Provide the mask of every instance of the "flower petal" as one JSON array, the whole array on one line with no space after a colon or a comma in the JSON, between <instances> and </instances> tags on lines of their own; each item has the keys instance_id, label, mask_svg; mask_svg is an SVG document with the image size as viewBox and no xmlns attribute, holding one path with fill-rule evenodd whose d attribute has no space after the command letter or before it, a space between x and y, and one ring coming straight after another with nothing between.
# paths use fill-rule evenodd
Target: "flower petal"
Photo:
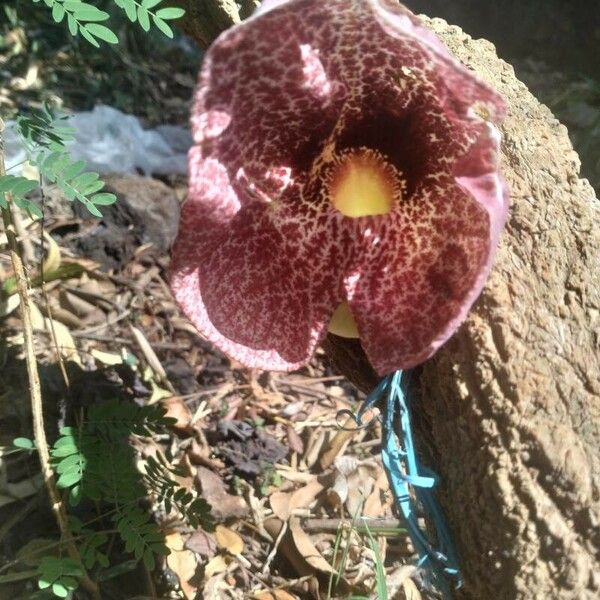
<instances>
[{"instance_id":1,"label":"flower petal","mask_svg":"<svg viewBox=\"0 0 600 600\"><path fill-rule=\"evenodd\" d=\"M248 366L263 369L292 370L307 363L325 332L332 313L343 297L342 283L345 261L342 245L332 243L328 223L322 227L304 228L298 219L282 216L268 204L255 201L245 205L219 235L207 236L202 233L206 227L203 201L192 198L184 205L180 232L174 252L171 283L175 297L192 323L224 352Z\"/></svg>"},{"instance_id":2,"label":"flower petal","mask_svg":"<svg viewBox=\"0 0 600 600\"><path fill-rule=\"evenodd\" d=\"M506 186L496 171L499 136L491 126L486 126L479 140L457 164L453 182L442 181L424 191L425 196L418 202L418 209L406 220L400 212L394 215L395 222L382 229L376 244L367 239L357 276L347 283L348 302L358 325L362 345L371 363L380 374L416 366L428 358L450 337L465 318L471 306L481 292L490 271L499 236L507 216L508 199Z\"/></svg>"}]
</instances>

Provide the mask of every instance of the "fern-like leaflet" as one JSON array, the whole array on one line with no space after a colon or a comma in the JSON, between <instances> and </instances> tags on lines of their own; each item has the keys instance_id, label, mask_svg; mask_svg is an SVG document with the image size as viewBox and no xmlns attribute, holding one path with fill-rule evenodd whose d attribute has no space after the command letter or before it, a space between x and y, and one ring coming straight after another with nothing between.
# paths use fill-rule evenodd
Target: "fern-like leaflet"
<instances>
[{"instance_id":1,"label":"fern-like leaflet","mask_svg":"<svg viewBox=\"0 0 600 600\"><path fill-rule=\"evenodd\" d=\"M99 23L109 19L109 14L99 9L95 6L79 0L43 0L46 5L52 10L52 18L57 23L62 22L66 16L67 23L70 33L74 36L79 34L91 44L96 47L100 46L98 40L113 44L118 43L118 39L114 32L106 26ZM40 2L40 0L33 0L34 4Z\"/></svg>"},{"instance_id":2,"label":"fern-like leaflet","mask_svg":"<svg viewBox=\"0 0 600 600\"><path fill-rule=\"evenodd\" d=\"M20 115L16 121L16 129L22 140L30 163L36 166L41 174L49 181L58 185L68 200L81 202L91 214L98 217L103 216L98 207L113 204L116 200L116 195L101 191L105 185L97 173L86 171L86 163L82 160L74 161L70 156L65 144L73 138L73 130L63 124L66 117L58 117L49 105L45 105L43 110L33 112L27 116ZM15 204L33 216L41 216L40 208L25 197L27 193L37 188L39 183L24 178L7 175L0 177L0 205L7 207L8 198L12 197Z\"/></svg>"},{"instance_id":3,"label":"fern-like leaflet","mask_svg":"<svg viewBox=\"0 0 600 600\"><path fill-rule=\"evenodd\" d=\"M152 21L157 28L165 35L170 38L174 37L173 31L167 21L180 18L185 14L185 10L177 7L165 7L152 10L160 4L163 0L142 0L139 2L136 0L114 0L115 4L123 10L131 22L138 22L141 28L146 32L150 30Z\"/></svg>"},{"instance_id":4,"label":"fern-like leaflet","mask_svg":"<svg viewBox=\"0 0 600 600\"><path fill-rule=\"evenodd\" d=\"M85 498L110 504L114 509L112 518L127 551L132 553L137 560L142 559L149 569L154 568L156 556L169 554L164 544L164 536L149 514L138 505L148 489L153 491L167 513L175 509L188 524L196 529L200 524L209 531L214 525L209 503L178 485L171 477L178 472L162 458L160 462L151 457L147 459L145 472L142 476L136 467L134 451L128 442L130 435L147 436L163 431L165 427L173 424L174 420L165 416L165 410L159 405L138 406L127 401L112 400L89 407L85 422L80 428L63 427L51 451L53 465L58 475L57 487L69 490L69 503L76 506ZM101 564L99 548L104 542L96 538L93 543L89 539L90 534L84 532L80 526L77 530L86 542L85 551L81 550L83 559Z\"/></svg>"},{"instance_id":5,"label":"fern-like leaflet","mask_svg":"<svg viewBox=\"0 0 600 600\"><path fill-rule=\"evenodd\" d=\"M99 40L112 44L118 43L118 37L110 28L100 23L109 20L109 14L93 5L79 0L43 0L46 6L51 9L53 21L60 24L65 18L71 35L75 36L79 34L92 45L99 48ZM148 32L151 27L151 23L165 35L170 38L174 38L174 33L167 21L180 18L186 13L183 9L176 7L169 7L155 8L164 0L142 0L138 2L134 0L114 0L115 5L124 11L131 22L137 22L144 31ZM32 0L36 3L42 0Z\"/></svg>"}]
</instances>

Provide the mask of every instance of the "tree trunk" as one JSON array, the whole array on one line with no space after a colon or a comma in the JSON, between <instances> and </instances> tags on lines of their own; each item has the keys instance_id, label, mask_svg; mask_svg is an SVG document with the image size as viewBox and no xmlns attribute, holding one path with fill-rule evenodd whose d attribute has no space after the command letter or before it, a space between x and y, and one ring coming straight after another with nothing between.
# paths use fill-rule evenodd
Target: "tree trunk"
<instances>
[{"instance_id":1,"label":"tree trunk","mask_svg":"<svg viewBox=\"0 0 600 600\"><path fill-rule=\"evenodd\" d=\"M445 347L421 368L415 406L423 451L442 478L441 499L459 550L466 585L458 596L471 600L595 600L600 597L600 205L587 181L579 179L579 159L571 147L566 130L515 76L512 68L498 58L490 42L471 39L458 28L437 19L425 20L445 42L455 56L505 96L510 112L503 126L503 170L512 191L511 215L490 281L467 321ZM358 348L344 348L339 339L329 338L325 349L335 354L341 370L366 388L374 375L366 364L361 367Z\"/></svg>"},{"instance_id":2,"label":"tree trunk","mask_svg":"<svg viewBox=\"0 0 600 600\"><path fill-rule=\"evenodd\" d=\"M442 477L440 497L458 547L466 586L456 596L471 600L598 600L600 589L600 205L587 181L578 179L580 162L570 143L566 128L517 81L512 67L497 58L493 45L486 41L473 39L441 19L425 19L458 58L504 95L509 105L509 115L503 127L502 167L511 189L511 215L490 281L463 326L440 351L420 368L414 407L422 453ZM335 364L364 391L374 384L374 374L357 345L329 335L324 347Z\"/></svg>"},{"instance_id":3,"label":"tree trunk","mask_svg":"<svg viewBox=\"0 0 600 600\"><path fill-rule=\"evenodd\" d=\"M421 378L422 406L435 451L435 465L445 481L443 502L458 544L466 580L465 599L557 599L590 600L600 598L600 205L587 181L578 179L580 161L570 145L566 129L517 80L511 67L497 58L490 42L469 39L461 30L436 19L429 23L456 56L502 93L509 105L509 115L503 127L503 169L511 190L511 215L491 279L467 322L441 352L424 365Z\"/></svg>"}]
</instances>

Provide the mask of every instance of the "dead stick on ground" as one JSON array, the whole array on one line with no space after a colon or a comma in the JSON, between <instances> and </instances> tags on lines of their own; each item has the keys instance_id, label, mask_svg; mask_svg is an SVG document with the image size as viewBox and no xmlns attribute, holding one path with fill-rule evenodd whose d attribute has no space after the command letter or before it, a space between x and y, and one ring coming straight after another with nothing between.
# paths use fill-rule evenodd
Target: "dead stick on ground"
<instances>
[{"instance_id":1,"label":"dead stick on ground","mask_svg":"<svg viewBox=\"0 0 600 600\"><path fill-rule=\"evenodd\" d=\"M64 506L57 488L53 470L50 465L50 455L44 427L43 410L40 381L34 350L33 335L28 279L24 268L20 250L17 239L10 207L1 209L3 222L9 245L9 252L14 271L19 297L23 324L24 348L30 393L33 422L34 437L39 457L42 473L49 496L52 508L62 535L65 540L69 556L83 567L81 559L67 523L67 517ZM82 586L93 598L100 600L100 594L97 586L86 574L79 579ZM4 150L2 134L4 129L4 123L0 117L0 177L5 176Z\"/></svg>"}]
</instances>

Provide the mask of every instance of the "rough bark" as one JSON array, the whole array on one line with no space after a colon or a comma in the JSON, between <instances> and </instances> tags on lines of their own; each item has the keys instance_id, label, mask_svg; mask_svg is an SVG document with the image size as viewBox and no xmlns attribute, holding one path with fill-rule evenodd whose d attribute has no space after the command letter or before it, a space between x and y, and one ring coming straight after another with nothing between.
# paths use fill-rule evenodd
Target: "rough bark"
<instances>
[{"instance_id":1,"label":"rough bark","mask_svg":"<svg viewBox=\"0 0 600 600\"><path fill-rule=\"evenodd\" d=\"M259 0L215 0L171 0L170 5L177 5L186 9L186 15L177 21L177 26L188 35L202 48L207 48L218 35L223 31L247 17L260 5Z\"/></svg>"},{"instance_id":2,"label":"rough bark","mask_svg":"<svg viewBox=\"0 0 600 600\"><path fill-rule=\"evenodd\" d=\"M587 181L578 178L580 164L564 128L515 77L512 67L497 58L492 44L482 40L472 40L458 28L436 19L429 22L456 57L505 95L510 113L503 127L503 168L511 189L511 216L491 279L467 322L446 347L424 366L421 376L422 404L429 436L434 443L436 466L444 478L444 504L457 539L466 579L465 599L561 599L593 600L600 596L600 205Z\"/></svg>"}]
</instances>

